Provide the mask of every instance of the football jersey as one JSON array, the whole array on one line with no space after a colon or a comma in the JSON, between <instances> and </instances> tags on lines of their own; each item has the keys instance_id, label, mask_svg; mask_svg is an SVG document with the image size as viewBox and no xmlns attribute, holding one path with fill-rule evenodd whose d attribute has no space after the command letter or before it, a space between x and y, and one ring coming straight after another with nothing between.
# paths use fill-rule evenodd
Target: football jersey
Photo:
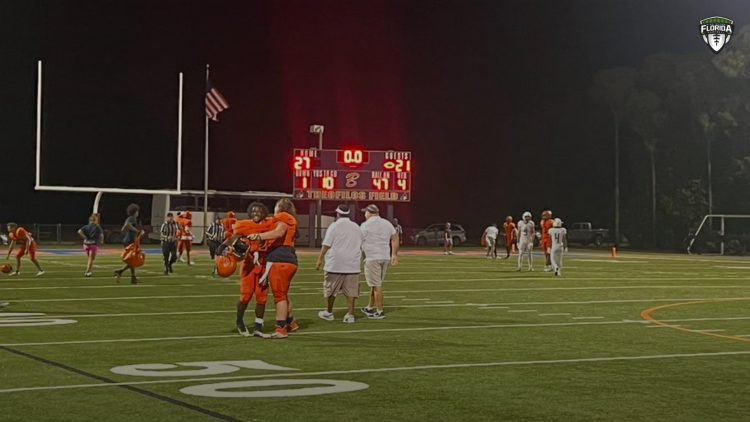
<instances>
[{"instance_id":1,"label":"football jersey","mask_svg":"<svg viewBox=\"0 0 750 422\"><path fill-rule=\"evenodd\" d=\"M552 247L561 247L565 244L563 242L567 232L565 228L551 228L548 232L551 237L552 241Z\"/></svg>"},{"instance_id":2,"label":"football jersey","mask_svg":"<svg viewBox=\"0 0 750 422\"><path fill-rule=\"evenodd\" d=\"M533 229L535 225L533 221L526 222L522 220L518 222L517 227L519 235L519 242L533 242Z\"/></svg>"},{"instance_id":3,"label":"football jersey","mask_svg":"<svg viewBox=\"0 0 750 422\"><path fill-rule=\"evenodd\" d=\"M497 227L493 226L489 226L486 230L486 236L489 238L496 239L498 235L499 231L499 229Z\"/></svg>"},{"instance_id":4,"label":"football jersey","mask_svg":"<svg viewBox=\"0 0 750 422\"><path fill-rule=\"evenodd\" d=\"M552 219L547 219L540 222L540 224L541 234L543 239L548 240L550 235L549 232L553 227L553 223Z\"/></svg>"}]
</instances>

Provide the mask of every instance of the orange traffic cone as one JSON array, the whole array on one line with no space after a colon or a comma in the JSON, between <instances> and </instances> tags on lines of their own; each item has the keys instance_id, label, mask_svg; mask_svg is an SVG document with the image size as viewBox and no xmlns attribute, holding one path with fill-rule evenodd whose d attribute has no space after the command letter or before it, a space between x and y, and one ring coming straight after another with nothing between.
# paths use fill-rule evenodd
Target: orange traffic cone
<instances>
[{"instance_id":1,"label":"orange traffic cone","mask_svg":"<svg viewBox=\"0 0 750 422\"><path fill-rule=\"evenodd\" d=\"M611 256L614 258L618 257L617 256L617 249L614 245L611 250Z\"/></svg>"}]
</instances>

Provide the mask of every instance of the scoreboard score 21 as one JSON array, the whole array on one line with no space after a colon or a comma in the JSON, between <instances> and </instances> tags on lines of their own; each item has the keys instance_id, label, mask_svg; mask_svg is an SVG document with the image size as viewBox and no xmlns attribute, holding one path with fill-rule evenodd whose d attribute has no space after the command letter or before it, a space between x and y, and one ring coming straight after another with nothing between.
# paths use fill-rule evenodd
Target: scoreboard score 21
<instances>
[{"instance_id":1,"label":"scoreboard score 21","mask_svg":"<svg viewBox=\"0 0 750 422\"><path fill-rule=\"evenodd\" d=\"M310 148L308 149L295 149L292 159L293 181L293 195L295 199L304 200L370 201L409 202L411 197L412 154L408 151L376 151L351 148L337 150Z\"/></svg>"}]
</instances>

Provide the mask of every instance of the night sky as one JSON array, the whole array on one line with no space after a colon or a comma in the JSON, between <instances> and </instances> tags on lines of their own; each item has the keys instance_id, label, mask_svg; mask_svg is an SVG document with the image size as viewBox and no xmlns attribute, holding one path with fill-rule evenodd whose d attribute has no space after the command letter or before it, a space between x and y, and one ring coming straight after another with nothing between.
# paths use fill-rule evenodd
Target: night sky
<instances>
[{"instance_id":1,"label":"night sky","mask_svg":"<svg viewBox=\"0 0 750 422\"><path fill-rule=\"evenodd\" d=\"M211 187L216 189L291 191L290 160L292 148L314 146L318 140L307 131L313 121L326 125L325 148L357 145L369 149L402 149L414 151L413 203L397 206L397 215L410 227L451 220L479 232L491 221L529 209L536 215L547 206L568 221L587 220L611 227L613 153L610 117L587 95L595 72L606 67L639 65L648 54L705 51L707 60L712 57L697 31L699 19L716 15L733 18L738 27L750 22L750 6L744 0L563 1L160 1L146 2L14 0L0 4L2 96L0 122L5 167L0 221L84 223L94 194L34 192L36 60L45 61L43 184L97 185L164 189L175 186L177 71L185 72L184 188L203 189L203 98L205 63L211 64L211 80L232 105L211 126ZM144 196L104 195L105 223L122 220L121 206L132 200L148 202ZM622 164L625 174L629 164L626 156Z\"/></svg>"}]
</instances>

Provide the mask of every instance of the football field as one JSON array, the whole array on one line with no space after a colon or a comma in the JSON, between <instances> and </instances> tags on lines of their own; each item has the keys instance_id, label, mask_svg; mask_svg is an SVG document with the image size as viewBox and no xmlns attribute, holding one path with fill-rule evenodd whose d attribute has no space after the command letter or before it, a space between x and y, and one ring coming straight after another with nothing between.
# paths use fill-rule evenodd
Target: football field
<instances>
[{"instance_id":1,"label":"football field","mask_svg":"<svg viewBox=\"0 0 750 422\"><path fill-rule=\"evenodd\" d=\"M172 276L162 276L159 256L150 255L139 274L141 285L116 284L110 273L120 265L115 250L99 257L93 278L82 278L85 258L80 252L47 254L39 258L47 273L37 279L28 260L19 278L0 275L0 301L12 302L0 315L0 421L387 421L614 420L747 421L750 409L750 259L622 252L616 259L600 251L574 251L567 257L562 278L542 272L543 260L536 256L536 272L515 273L515 260L486 260L478 249L460 248L456 256L443 256L436 250L405 250L400 265L389 272L385 286L387 320L368 320L358 311L356 324L342 324L344 297L338 299L335 322L325 322L316 316L323 307L322 274L314 269L314 251L300 253L300 269L292 284L291 297L302 329L284 341L238 337L234 328L237 280L210 277L211 261L201 254L192 268L178 262ZM274 325L271 305L266 315L266 332ZM252 324L252 304L245 321Z\"/></svg>"}]
</instances>

